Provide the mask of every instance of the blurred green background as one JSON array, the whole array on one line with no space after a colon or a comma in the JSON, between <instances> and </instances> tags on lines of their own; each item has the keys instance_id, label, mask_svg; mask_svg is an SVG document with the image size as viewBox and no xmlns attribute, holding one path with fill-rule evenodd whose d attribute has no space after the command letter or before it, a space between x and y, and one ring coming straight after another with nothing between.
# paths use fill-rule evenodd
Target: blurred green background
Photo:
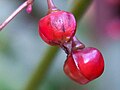
<instances>
[{"instance_id":1,"label":"blurred green background","mask_svg":"<svg viewBox=\"0 0 120 90\"><path fill-rule=\"evenodd\" d=\"M42 40L39 36L38 33L38 23L39 19L45 15L47 11L47 5L46 0L35 0L33 7L33 11L31 14L27 14L25 10L24 10L11 21L0 33L0 90L22 90L23 87L25 87L29 80L32 74L35 70L42 57L47 49L48 45L44 42ZM99 23L99 17L97 17L97 14L99 14L99 8L98 11L96 7L97 3L97 0L92 3L82 18L78 23L78 27L76 35L86 46L95 47L99 49L102 53L105 59L105 70L102 76L86 85L80 85L71 80L64 74L63 69L63 65L66 58L66 54L60 49L53 62L41 83L38 90L120 90L120 64L119 66L120 60L119 58L120 54L120 37L114 39L114 38L110 37L106 31L104 31L104 26L102 29L100 24ZM18 6L24 2L24 0L0 0L0 23L2 23ZM73 0L54 0L54 1L58 8L62 9L63 10L70 11L70 10L72 6L75 1ZM120 31L120 27L118 27L117 30ZM104 20L109 20L105 18L104 18ZM105 13L100 13L103 14Z\"/></svg>"}]
</instances>

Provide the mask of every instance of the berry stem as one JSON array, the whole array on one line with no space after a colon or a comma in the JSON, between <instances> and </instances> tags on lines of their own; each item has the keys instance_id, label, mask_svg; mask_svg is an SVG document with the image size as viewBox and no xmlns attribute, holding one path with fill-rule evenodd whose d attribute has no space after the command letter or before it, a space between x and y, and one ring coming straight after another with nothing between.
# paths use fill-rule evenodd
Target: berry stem
<instances>
[{"instance_id":1,"label":"berry stem","mask_svg":"<svg viewBox=\"0 0 120 90\"><path fill-rule=\"evenodd\" d=\"M85 48L85 46L82 42L78 40L76 36L74 36L72 40L72 50L81 49Z\"/></svg>"},{"instance_id":2,"label":"berry stem","mask_svg":"<svg viewBox=\"0 0 120 90\"><path fill-rule=\"evenodd\" d=\"M67 55L71 53L72 47L72 41L65 43L62 45L59 46L64 50Z\"/></svg>"},{"instance_id":3,"label":"berry stem","mask_svg":"<svg viewBox=\"0 0 120 90\"><path fill-rule=\"evenodd\" d=\"M25 8L29 5L33 3L34 0L28 0L26 1L15 10L2 24L0 24L0 32L11 20L18 14Z\"/></svg>"},{"instance_id":4,"label":"berry stem","mask_svg":"<svg viewBox=\"0 0 120 90\"><path fill-rule=\"evenodd\" d=\"M47 0L48 6L48 13L52 13L50 12L58 10L56 6L55 5L52 0Z\"/></svg>"},{"instance_id":5,"label":"berry stem","mask_svg":"<svg viewBox=\"0 0 120 90\"><path fill-rule=\"evenodd\" d=\"M76 36L74 36L70 42L65 43L62 45L59 46L64 50L67 55L68 55L74 50L81 49L85 48L85 46L82 42L78 40Z\"/></svg>"},{"instance_id":6,"label":"berry stem","mask_svg":"<svg viewBox=\"0 0 120 90\"><path fill-rule=\"evenodd\" d=\"M29 4L33 4L34 0L27 0L28 5Z\"/></svg>"}]
</instances>

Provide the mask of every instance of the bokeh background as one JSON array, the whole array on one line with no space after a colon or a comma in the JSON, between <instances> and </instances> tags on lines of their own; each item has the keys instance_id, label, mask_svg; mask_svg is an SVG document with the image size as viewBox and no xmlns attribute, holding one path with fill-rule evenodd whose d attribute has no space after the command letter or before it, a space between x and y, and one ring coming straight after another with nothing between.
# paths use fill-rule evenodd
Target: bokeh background
<instances>
[{"instance_id":1,"label":"bokeh background","mask_svg":"<svg viewBox=\"0 0 120 90\"><path fill-rule=\"evenodd\" d=\"M120 1L118 0L94 0L82 18L78 23L77 33L76 34L79 39L80 40L87 46L95 47L99 49L102 53L105 59L105 68L104 72L102 76L86 85L80 85L71 80L64 74L63 69L63 65L66 58L66 54L61 50L59 52L56 56L54 61L50 67L47 73L40 86L39 85L39 90L120 90L120 35ZM0 33L0 90L22 90L23 87L27 84L30 77L36 68L41 59L44 54L44 53L49 45L48 45L42 41L38 34L38 23L39 19L45 15L47 11L47 5L46 0L35 0L33 7L33 11L31 14L27 14L25 10L24 10L11 21ZM18 6L24 2L24 0L0 0L0 23L2 23ZM54 0L54 1L57 6L58 7L63 10L70 11L72 4L76 1L74 0Z\"/></svg>"}]
</instances>

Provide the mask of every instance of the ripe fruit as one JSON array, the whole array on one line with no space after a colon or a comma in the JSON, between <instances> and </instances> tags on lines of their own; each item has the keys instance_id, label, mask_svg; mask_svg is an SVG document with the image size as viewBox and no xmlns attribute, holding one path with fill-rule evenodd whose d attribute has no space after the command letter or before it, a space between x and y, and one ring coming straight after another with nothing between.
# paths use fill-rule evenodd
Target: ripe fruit
<instances>
[{"instance_id":1,"label":"ripe fruit","mask_svg":"<svg viewBox=\"0 0 120 90\"><path fill-rule=\"evenodd\" d=\"M89 48L79 49L74 51L69 55L68 56L66 61L64 65L64 71L66 74L68 76L75 81L81 84L85 84L100 76L103 72L104 68L104 62L103 57L99 50L98 50L95 48L87 47Z\"/></svg>"},{"instance_id":2,"label":"ripe fruit","mask_svg":"<svg viewBox=\"0 0 120 90\"><path fill-rule=\"evenodd\" d=\"M40 18L39 25L39 33L42 39L47 43L51 45L61 45L66 42L70 41L73 36L74 36L76 29L76 21L74 17L71 13L63 11L57 10L52 12L51 12L46 16L41 19Z\"/></svg>"}]
</instances>

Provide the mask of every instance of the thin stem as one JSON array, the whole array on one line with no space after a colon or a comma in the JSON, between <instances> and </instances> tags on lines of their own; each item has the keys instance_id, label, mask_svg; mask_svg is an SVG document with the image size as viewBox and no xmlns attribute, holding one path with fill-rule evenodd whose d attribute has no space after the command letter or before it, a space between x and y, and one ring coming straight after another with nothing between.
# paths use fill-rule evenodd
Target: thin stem
<instances>
[{"instance_id":1,"label":"thin stem","mask_svg":"<svg viewBox=\"0 0 120 90\"><path fill-rule=\"evenodd\" d=\"M72 47L72 40L69 42L65 43L59 46L65 51L65 52L67 55L71 53Z\"/></svg>"},{"instance_id":2,"label":"thin stem","mask_svg":"<svg viewBox=\"0 0 120 90\"><path fill-rule=\"evenodd\" d=\"M56 7L53 2L52 0L47 0L48 5L48 9L56 8Z\"/></svg>"},{"instance_id":3,"label":"thin stem","mask_svg":"<svg viewBox=\"0 0 120 90\"><path fill-rule=\"evenodd\" d=\"M53 11L54 11L58 10L56 6L55 5L52 0L47 0L48 6L48 14L52 12Z\"/></svg>"},{"instance_id":4,"label":"thin stem","mask_svg":"<svg viewBox=\"0 0 120 90\"><path fill-rule=\"evenodd\" d=\"M70 42L64 43L64 44L60 46L65 52L68 56L73 50L81 49L85 48L85 46L80 40L79 41L75 35Z\"/></svg>"},{"instance_id":5,"label":"thin stem","mask_svg":"<svg viewBox=\"0 0 120 90\"><path fill-rule=\"evenodd\" d=\"M33 0L28 0L26 1L15 10L2 24L0 24L0 32L11 20L18 14L25 8L32 3L33 3Z\"/></svg>"},{"instance_id":6,"label":"thin stem","mask_svg":"<svg viewBox=\"0 0 120 90\"><path fill-rule=\"evenodd\" d=\"M82 49L86 47L85 46L80 40L79 41L75 35L72 40L72 50Z\"/></svg>"},{"instance_id":7,"label":"thin stem","mask_svg":"<svg viewBox=\"0 0 120 90\"><path fill-rule=\"evenodd\" d=\"M34 0L27 0L28 5L29 4L33 4Z\"/></svg>"}]
</instances>

